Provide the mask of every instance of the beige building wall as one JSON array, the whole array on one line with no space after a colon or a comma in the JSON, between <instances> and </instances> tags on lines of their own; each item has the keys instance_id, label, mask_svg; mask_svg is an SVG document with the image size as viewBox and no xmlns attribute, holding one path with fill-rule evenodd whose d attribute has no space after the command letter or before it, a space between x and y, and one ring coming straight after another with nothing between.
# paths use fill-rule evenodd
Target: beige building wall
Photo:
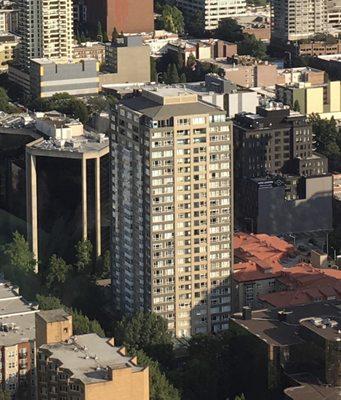
<instances>
[{"instance_id":1,"label":"beige building wall","mask_svg":"<svg viewBox=\"0 0 341 400\"><path fill-rule=\"evenodd\" d=\"M84 390L84 400L98 400L102 399L109 400L149 400L149 369L147 368L139 372L132 371L132 368L115 369L111 371L111 380L97 384L85 385Z\"/></svg>"},{"instance_id":2,"label":"beige building wall","mask_svg":"<svg viewBox=\"0 0 341 400\"><path fill-rule=\"evenodd\" d=\"M36 338L37 348L44 344L48 344L57 343L65 341L71 337L73 333L72 318L71 314L59 321L47 322L38 312L35 317L36 317Z\"/></svg>"},{"instance_id":3,"label":"beige building wall","mask_svg":"<svg viewBox=\"0 0 341 400\"><path fill-rule=\"evenodd\" d=\"M100 86L107 84L136 83L146 83L151 81L150 68L150 46L141 46L139 47L117 47L117 73L105 73L99 75L100 82Z\"/></svg>"},{"instance_id":4,"label":"beige building wall","mask_svg":"<svg viewBox=\"0 0 341 400\"><path fill-rule=\"evenodd\" d=\"M330 106L330 112L337 112L341 111L341 82L339 81L331 81L329 82L328 91Z\"/></svg>"},{"instance_id":5,"label":"beige building wall","mask_svg":"<svg viewBox=\"0 0 341 400\"><path fill-rule=\"evenodd\" d=\"M172 119L172 124L163 126L163 116L156 117L149 129L141 124L139 128L140 137L147 145L139 148L129 125L141 118L138 110L120 104L117 111L121 124L115 132L116 137L112 147L115 224L115 253L114 288L116 297L116 287L120 287L120 297L126 299L120 305L127 312L143 305L143 292L147 295L146 306L167 320L169 330L178 337L186 337L199 333L217 332L227 328L228 314L230 310L230 273L233 261L232 247L233 213L232 122L227 120L224 112L198 102L197 96L176 88L164 88L159 90L145 91L141 100L154 100L161 113L166 115L178 106L181 110ZM145 182L145 177L140 176L142 152L146 155L149 179L144 189L146 194L143 201L134 203L135 194ZM139 271L146 268L142 259L142 253L146 256L151 282L144 282ZM144 254L139 250L138 235L143 236L143 228L149 235ZM142 210L147 216L145 220L141 217L139 225L134 223L134 217L127 223L124 216L129 214L138 216ZM129 265L130 259L135 261Z\"/></svg>"},{"instance_id":6,"label":"beige building wall","mask_svg":"<svg viewBox=\"0 0 341 400\"><path fill-rule=\"evenodd\" d=\"M319 114L324 112L323 99L324 98L323 93L323 87L311 87L306 89L306 114L319 113Z\"/></svg>"}]
</instances>

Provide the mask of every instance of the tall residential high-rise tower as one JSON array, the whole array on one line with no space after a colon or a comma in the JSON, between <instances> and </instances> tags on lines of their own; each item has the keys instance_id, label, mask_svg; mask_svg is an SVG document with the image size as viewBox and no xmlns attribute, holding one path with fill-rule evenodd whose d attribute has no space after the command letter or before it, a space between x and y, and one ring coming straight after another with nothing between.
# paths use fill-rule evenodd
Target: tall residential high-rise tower
<instances>
[{"instance_id":1,"label":"tall residential high-rise tower","mask_svg":"<svg viewBox=\"0 0 341 400\"><path fill-rule=\"evenodd\" d=\"M307 38L316 34L325 32L327 29L327 4L326 0L308 0L304 1L300 0L271 0L272 37L286 41L295 41Z\"/></svg>"},{"instance_id":2,"label":"tall residential high-rise tower","mask_svg":"<svg viewBox=\"0 0 341 400\"><path fill-rule=\"evenodd\" d=\"M112 225L112 250L113 258L112 285L117 306L124 312L130 313L138 309L151 310L167 319L169 330L178 337L197 333L216 332L226 328L230 304L230 282L229 277L233 263L232 245L233 225L232 148L232 125L223 110L198 101L197 95L178 87L158 87L153 89L144 89L139 96L127 99L115 107L112 118L111 147L113 216Z\"/></svg>"},{"instance_id":3,"label":"tall residential high-rise tower","mask_svg":"<svg viewBox=\"0 0 341 400\"><path fill-rule=\"evenodd\" d=\"M246 0L195 0L197 1L189 0L177 0L176 3L182 10L186 16L193 19L193 15L198 12L202 14L204 21L205 25L205 29L212 30L217 28L220 20L228 18L231 18L242 15L246 13Z\"/></svg>"},{"instance_id":4,"label":"tall residential high-rise tower","mask_svg":"<svg viewBox=\"0 0 341 400\"><path fill-rule=\"evenodd\" d=\"M20 55L16 61L18 65L24 69L28 68L30 59L35 58L64 59L72 59L73 43L73 11L72 0L18 0L19 10L19 33L22 38L20 49Z\"/></svg>"}]
</instances>

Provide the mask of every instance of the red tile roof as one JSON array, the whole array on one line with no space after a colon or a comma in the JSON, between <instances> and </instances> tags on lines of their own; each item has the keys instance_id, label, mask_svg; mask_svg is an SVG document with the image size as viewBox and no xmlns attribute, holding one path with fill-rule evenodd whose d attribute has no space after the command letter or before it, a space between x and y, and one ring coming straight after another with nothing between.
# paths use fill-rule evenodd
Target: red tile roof
<instances>
[{"instance_id":1,"label":"red tile roof","mask_svg":"<svg viewBox=\"0 0 341 400\"><path fill-rule=\"evenodd\" d=\"M236 258L243 261L234 265L234 270L233 279L239 283L271 279L275 279L287 289L282 291L259 296L260 300L276 307L282 307L293 305L305 304L316 301L327 300L334 298L341 300L341 271L333 269L320 269L314 268L311 264L300 262L295 265L289 266L283 262L283 259L291 256L297 254L294 246L278 238L266 235L251 235L244 233L237 233L235 236L234 249Z\"/></svg>"}]
</instances>

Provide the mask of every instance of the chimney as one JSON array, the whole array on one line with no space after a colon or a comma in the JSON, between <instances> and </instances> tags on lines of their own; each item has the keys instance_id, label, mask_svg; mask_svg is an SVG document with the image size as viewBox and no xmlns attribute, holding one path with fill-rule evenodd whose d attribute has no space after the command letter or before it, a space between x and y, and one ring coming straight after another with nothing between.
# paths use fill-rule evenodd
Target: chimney
<instances>
[{"instance_id":1,"label":"chimney","mask_svg":"<svg viewBox=\"0 0 341 400\"><path fill-rule=\"evenodd\" d=\"M250 307L248 306L244 306L242 309L242 316L243 320L251 320L252 318L252 311Z\"/></svg>"}]
</instances>

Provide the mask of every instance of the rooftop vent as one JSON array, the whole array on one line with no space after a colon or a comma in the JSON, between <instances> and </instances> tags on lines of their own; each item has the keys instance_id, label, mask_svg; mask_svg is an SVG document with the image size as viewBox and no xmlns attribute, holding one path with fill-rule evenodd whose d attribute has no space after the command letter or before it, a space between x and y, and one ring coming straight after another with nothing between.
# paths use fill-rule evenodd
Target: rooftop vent
<instances>
[{"instance_id":1,"label":"rooftop vent","mask_svg":"<svg viewBox=\"0 0 341 400\"><path fill-rule=\"evenodd\" d=\"M248 306L244 306L242 310L242 314L243 320L251 320L252 318L252 311L250 307Z\"/></svg>"}]
</instances>

